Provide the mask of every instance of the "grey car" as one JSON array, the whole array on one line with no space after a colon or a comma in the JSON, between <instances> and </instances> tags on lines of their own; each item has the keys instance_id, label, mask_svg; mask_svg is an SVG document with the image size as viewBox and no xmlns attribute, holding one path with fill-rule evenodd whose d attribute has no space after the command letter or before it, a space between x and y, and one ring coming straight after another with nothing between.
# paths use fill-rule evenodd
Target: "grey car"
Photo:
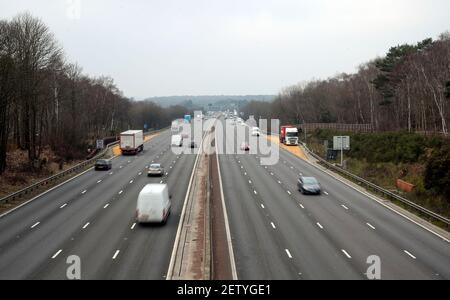
<instances>
[{"instance_id":1,"label":"grey car","mask_svg":"<svg viewBox=\"0 0 450 300\"><path fill-rule=\"evenodd\" d=\"M96 161L95 166L95 170L110 170L112 168L112 164L111 160L105 159L100 159Z\"/></svg>"},{"instance_id":2,"label":"grey car","mask_svg":"<svg viewBox=\"0 0 450 300\"><path fill-rule=\"evenodd\" d=\"M303 194L307 194L320 195L321 193L321 188L320 184L315 177L300 177L298 181L298 187L299 191Z\"/></svg>"},{"instance_id":3,"label":"grey car","mask_svg":"<svg viewBox=\"0 0 450 300\"><path fill-rule=\"evenodd\" d=\"M162 164L151 164L148 170L148 177L155 176L164 176L164 168L160 165Z\"/></svg>"}]
</instances>

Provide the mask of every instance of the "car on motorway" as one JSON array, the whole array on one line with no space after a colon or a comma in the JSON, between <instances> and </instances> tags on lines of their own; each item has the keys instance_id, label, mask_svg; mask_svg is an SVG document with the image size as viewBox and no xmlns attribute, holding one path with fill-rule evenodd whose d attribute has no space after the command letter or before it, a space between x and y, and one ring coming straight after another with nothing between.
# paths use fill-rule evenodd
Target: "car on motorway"
<instances>
[{"instance_id":1,"label":"car on motorway","mask_svg":"<svg viewBox=\"0 0 450 300\"><path fill-rule=\"evenodd\" d=\"M250 151L250 147L248 143L247 142L243 142L241 145L241 148L240 149L244 151Z\"/></svg>"},{"instance_id":2,"label":"car on motorway","mask_svg":"<svg viewBox=\"0 0 450 300\"><path fill-rule=\"evenodd\" d=\"M171 207L171 196L169 196L169 189L167 184L147 184L140 192L137 200L136 215L136 219L137 223L160 223L165 224L167 220L170 213Z\"/></svg>"},{"instance_id":3,"label":"car on motorway","mask_svg":"<svg viewBox=\"0 0 450 300\"><path fill-rule=\"evenodd\" d=\"M100 159L96 161L95 166L95 170L108 170L112 169L112 161L109 159Z\"/></svg>"},{"instance_id":4,"label":"car on motorway","mask_svg":"<svg viewBox=\"0 0 450 300\"><path fill-rule=\"evenodd\" d=\"M317 179L313 177L303 177L303 176L299 178L298 183L298 187L299 191L303 194L309 194L320 195L321 193L321 186Z\"/></svg>"},{"instance_id":5,"label":"car on motorway","mask_svg":"<svg viewBox=\"0 0 450 300\"><path fill-rule=\"evenodd\" d=\"M149 166L148 173L148 177L157 176L163 176L164 174L164 168L160 165L162 164L152 164Z\"/></svg>"}]
</instances>

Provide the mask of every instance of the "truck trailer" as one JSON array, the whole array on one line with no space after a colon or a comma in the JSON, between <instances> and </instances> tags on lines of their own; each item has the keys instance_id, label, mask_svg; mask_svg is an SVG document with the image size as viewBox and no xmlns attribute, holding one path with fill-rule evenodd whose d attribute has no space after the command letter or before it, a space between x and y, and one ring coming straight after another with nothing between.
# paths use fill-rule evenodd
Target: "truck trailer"
<instances>
[{"instance_id":1,"label":"truck trailer","mask_svg":"<svg viewBox=\"0 0 450 300\"><path fill-rule=\"evenodd\" d=\"M130 131L123 132L121 133L120 138L120 148L122 152L123 155L135 155L140 152L143 151L144 147L144 140L143 131L141 130L128 130Z\"/></svg>"}]
</instances>

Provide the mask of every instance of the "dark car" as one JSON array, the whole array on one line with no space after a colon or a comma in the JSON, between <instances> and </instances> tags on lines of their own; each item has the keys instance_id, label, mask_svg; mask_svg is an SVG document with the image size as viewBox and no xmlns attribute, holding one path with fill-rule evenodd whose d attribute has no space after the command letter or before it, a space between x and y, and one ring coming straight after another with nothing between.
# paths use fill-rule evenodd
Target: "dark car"
<instances>
[{"instance_id":1,"label":"dark car","mask_svg":"<svg viewBox=\"0 0 450 300\"><path fill-rule=\"evenodd\" d=\"M151 164L148 170L148 177L157 176L164 176L164 168L160 165L162 164Z\"/></svg>"},{"instance_id":2,"label":"dark car","mask_svg":"<svg viewBox=\"0 0 450 300\"><path fill-rule=\"evenodd\" d=\"M97 160L95 164L95 170L110 170L112 168L112 164L111 160L103 159L99 159L101 160Z\"/></svg>"},{"instance_id":3,"label":"dark car","mask_svg":"<svg viewBox=\"0 0 450 300\"><path fill-rule=\"evenodd\" d=\"M303 194L307 194L320 195L321 193L321 187L319 183L316 178L312 177L300 177L298 181L298 187L299 191Z\"/></svg>"}]
</instances>

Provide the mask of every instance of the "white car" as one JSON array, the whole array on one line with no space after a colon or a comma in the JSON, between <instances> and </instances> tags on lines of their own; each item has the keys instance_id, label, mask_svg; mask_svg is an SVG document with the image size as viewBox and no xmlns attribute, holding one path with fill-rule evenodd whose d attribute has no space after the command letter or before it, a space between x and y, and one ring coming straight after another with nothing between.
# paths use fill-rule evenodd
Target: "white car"
<instances>
[{"instance_id":1,"label":"white car","mask_svg":"<svg viewBox=\"0 0 450 300\"><path fill-rule=\"evenodd\" d=\"M167 184L147 184L141 191L138 197L136 211L136 221L139 223L161 223L165 224L167 220L170 213L171 207L171 203Z\"/></svg>"}]
</instances>

